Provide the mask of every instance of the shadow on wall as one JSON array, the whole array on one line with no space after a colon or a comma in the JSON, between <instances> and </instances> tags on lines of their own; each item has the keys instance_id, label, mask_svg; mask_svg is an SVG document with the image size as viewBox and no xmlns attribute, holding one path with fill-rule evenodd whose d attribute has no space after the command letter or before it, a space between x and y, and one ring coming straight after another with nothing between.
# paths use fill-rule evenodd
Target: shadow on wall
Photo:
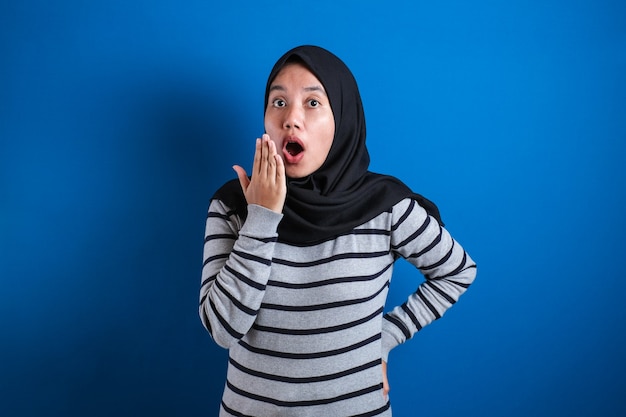
<instances>
[{"instance_id":1,"label":"shadow on wall","mask_svg":"<svg viewBox=\"0 0 626 417\"><path fill-rule=\"evenodd\" d=\"M208 86L204 81L182 85L167 77L137 84L93 87L79 112L83 117L75 140L90 142L83 155L81 181L91 183L80 195L72 197L72 210L60 217L50 233L68 232L50 250L58 261L46 270L46 282L35 291L8 347L2 387L10 415L82 416L209 415L217 413L225 376L227 352L215 345L203 328L197 314L205 217L211 194L226 180L234 177L231 167L237 157L234 149L246 139L240 127L236 124L217 81Z\"/></svg>"}]
</instances>

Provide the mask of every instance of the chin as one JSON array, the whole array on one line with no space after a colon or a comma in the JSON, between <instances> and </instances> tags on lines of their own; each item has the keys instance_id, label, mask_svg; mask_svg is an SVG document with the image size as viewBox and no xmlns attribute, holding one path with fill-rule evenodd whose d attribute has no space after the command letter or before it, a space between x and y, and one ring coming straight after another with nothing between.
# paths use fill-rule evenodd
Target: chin
<instances>
[{"instance_id":1,"label":"chin","mask_svg":"<svg viewBox=\"0 0 626 417\"><path fill-rule=\"evenodd\" d=\"M285 173L288 178L293 179L298 179L306 177L312 173L305 170L299 169L286 169Z\"/></svg>"}]
</instances>

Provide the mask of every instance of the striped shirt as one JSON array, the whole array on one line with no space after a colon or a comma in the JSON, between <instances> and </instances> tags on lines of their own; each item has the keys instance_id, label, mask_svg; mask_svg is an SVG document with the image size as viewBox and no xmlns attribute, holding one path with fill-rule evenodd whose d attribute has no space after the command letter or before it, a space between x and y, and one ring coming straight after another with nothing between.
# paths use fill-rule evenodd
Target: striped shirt
<instances>
[{"instance_id":1,"label":"striped shirt","mask_svg":"<svg viewBox=\"0 0 626 417\"><path fill-rule=\"evenodd\" d=\"M219 416L290 417L392 416L390 405L382 393L381 359L386 361L390 350L442 315L473 282L476 272L475 263L443 227L412 199L406 199L366 223L329 240L308 245L295 245L278 242L276 229L283 215L255 205L249 205L245 223L235 212L218 200L211 201L207 217L199 312L203 324L217 344L229 350L228 370ZM417 267L425 278L405 303L384 314L384 308L394 263L399 258L403 258Z\"/></svg>"}]
</instances>

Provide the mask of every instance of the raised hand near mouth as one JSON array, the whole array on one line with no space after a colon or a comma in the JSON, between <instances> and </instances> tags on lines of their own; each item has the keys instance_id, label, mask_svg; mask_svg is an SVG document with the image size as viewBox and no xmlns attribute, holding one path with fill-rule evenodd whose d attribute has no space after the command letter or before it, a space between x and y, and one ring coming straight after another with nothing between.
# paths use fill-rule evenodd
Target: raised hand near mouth
<instances>
[{"instance_id":1,"label":"raised hand near mouth","mask_svg":"<svg viewBox=\"0 0 626 417\"><path fill-rule=\"evenodd\" d=\"M257 139L251 178L249 178L244 168L238 165L232 166L236 172L245 197L248 204L254 204L262 206L276 212L281 213L283 208L286 196L286 180L284 163L281 157L277 152L275 144L269 137L269 135L265 134L259 139Z\"/></svg>"}]
</instances>

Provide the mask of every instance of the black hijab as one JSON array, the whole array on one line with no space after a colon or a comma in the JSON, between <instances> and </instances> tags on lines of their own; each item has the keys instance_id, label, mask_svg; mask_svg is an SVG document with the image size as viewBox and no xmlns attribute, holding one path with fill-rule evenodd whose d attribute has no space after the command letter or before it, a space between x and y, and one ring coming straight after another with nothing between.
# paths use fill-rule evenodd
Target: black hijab
<instances>
[{"instance_id":1,"label":"black hijab","mask_svg":"<svg viewBox=\"0 0 626 417\"><path fill-rule=\"evenodd\" d=\"M350 70L338 57L323 48L308 45L297 47L287 52L276 62L268 78L265 96L265 109L271 84L284 65L295 61L305 65L323 85L329 98L335 121L335 134L328 156L320 168L306 177L297 179L287 178L287 195L283 212L284 216L278 228L278 241L298 244L313 243L332 238L372 219L406 197L413 198L442 224L437 206L422 196L413 192L403 183L395 177L368 172L370 159L365 143L366 133L364 112L357 84ZM218 190L213 198L219 198L245 218L247 204L238 180L234 179Z\"/></svg>"}]
</instances>

